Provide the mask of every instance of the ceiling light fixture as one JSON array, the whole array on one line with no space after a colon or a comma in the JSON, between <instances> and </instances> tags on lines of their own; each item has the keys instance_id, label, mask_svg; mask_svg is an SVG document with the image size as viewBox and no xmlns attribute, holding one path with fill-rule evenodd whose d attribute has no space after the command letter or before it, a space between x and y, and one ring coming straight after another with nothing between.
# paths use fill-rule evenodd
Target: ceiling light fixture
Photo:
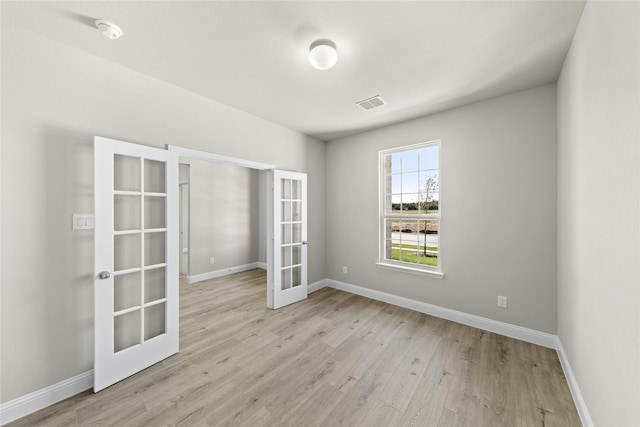
<instances>
[{"instance_id":1,"label":"ceiling light fixture","mask_svg":"<svg viewBox=\"0 0 640 427\"><path fill-rule=\"evenodd\" d=\"M123 34L122 29L113 23L109 21L99 19L99 20L94 21L99 31L106 37L113 40L120 38Z\"/></svg>"},{"instance_id":2,"label":"ceiling light fixture","mask_svg":"<svg viewBox=\"0 0 640 427\"><path fill-rule=\"evenodd\" d=\"M319 70L326 70L332 68L336 63L338 59L338 55L335 43L330 40L324 39L315 41L311 44L309 54L309 61L313 67Z\"/></svg>"}]
</instances>

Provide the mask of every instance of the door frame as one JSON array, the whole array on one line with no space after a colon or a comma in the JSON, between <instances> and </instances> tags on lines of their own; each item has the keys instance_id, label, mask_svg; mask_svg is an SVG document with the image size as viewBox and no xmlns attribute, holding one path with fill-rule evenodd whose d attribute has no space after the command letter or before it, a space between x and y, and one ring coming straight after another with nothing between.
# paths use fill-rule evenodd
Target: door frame
<instances>
[{"instance_id":1,"label":"door frame","mask_svg":"<svg viewBox=\"0 0 640 427\"><path fill-rule=\"evenodd\" d=\"M272 247L273 233L273 192L272 181L270 172L276 169L275 165L222 155L200 150L173 145L166 145L167 150L176 153L179 158L188 158L238 166L267 172L267 178L265 181L266 207L266 234L265 238L267 243L267 304L268 308L273 308L273 261L274 256Z\"/></svg>"}]
</instances>

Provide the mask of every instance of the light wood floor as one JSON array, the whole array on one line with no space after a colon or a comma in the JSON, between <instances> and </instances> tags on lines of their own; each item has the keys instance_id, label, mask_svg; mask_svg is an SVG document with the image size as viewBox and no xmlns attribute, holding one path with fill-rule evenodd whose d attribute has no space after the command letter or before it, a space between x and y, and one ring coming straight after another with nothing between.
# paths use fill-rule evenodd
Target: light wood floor
<instances>
[{"instance_id":1,"label":"light wood floor","mask_svg":"<svg viewBox=\"0 0 640 427\"><path fill-rule=\"evenodd\" d=\"M332 289L326 288L311 294L308 300L274 311L266 309L266 277L262 269L191 285L181 284L180 353L97 394L87 391L15 422L10 426L85 426L106 425L129 426L435 426L579 426L580 422L556 353L552 350Z\"/></svg>"}]
</instances>

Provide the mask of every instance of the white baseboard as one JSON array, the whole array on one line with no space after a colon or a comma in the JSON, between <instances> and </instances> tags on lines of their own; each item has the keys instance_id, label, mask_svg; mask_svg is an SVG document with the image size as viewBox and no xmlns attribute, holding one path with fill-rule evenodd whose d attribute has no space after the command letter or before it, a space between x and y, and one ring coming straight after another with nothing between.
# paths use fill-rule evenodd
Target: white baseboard
<instances>
[{"instance_id":1,"label":"white baseboard","mask_svg":"<svg viewBox=\"0 0 640 427\"><path fill-rule=\"evenodd\" d=\"M556 349L571 393L583 426L588 427L595 426L591 418L585 402L575 377L572 370L567 356L562 345L561 341L558 336L557 341L557 345Z\"/></svg>"},{"instance_id":2,"label":"white baseboard","mask_svg":"<svg viewBox=\"0 0 640 427\"><path fill-rule=\"evenodd\" d=\"M257 262L253 262L248 264L236 266L231 267L199 274L187 276L186 281L190 284L202 281L225 276L237 273L246 271L257 268L266 268L266 264L261 263Z\"/></svg>"},{"instance_id":3,"label":"white baseboard","mask_svg":"<svg viewBox=\"0 0 640 427\"><path fill-rule=\"evenodd\" d=\"M312 293L321 289L327 286L327 282L325 278L322 280L318 281L308 285L308 293Z\"/></svg>"},{"instance_id":4,"label":"white baseboard","mask_svg":"<svg viewBox=\"0 0 640 427\"><path fill-rule=\"evenodd\" d=\"M362 287L330 279L324 279L308 285L308 292L312 293L325 287L330 287L427 314L514 338L556 350L558 355L573 398L583 425L587 427L594 426L562 345L558 337L554 335L434 305ZM92 370L0 405L0 425L3 425L91 388L93 384L93 372ZM256 268L264 268L258 262L189 277L201 280L205 280Z\"/></svg>"},{"instance_id":5,"label":"white baseboard","mask_svg":"<svg viewBox=\"0 0 640 427\"><path fill-rule=\"evenodd\" d=\"M265 262L258 262L257 265L258 263L258 268L260 268L266 270L267 270L267 263Z\"/></svg>"},{"instance_id":6,"label":"white baseboard","mask_svg":"<svg viewBox=\"0 0 640 427\"><path fill-rule=\"evenodd\" d=\"M26 395L15 399L0 405L0 425L4 425L10 422L18 419L65 399L82 392L93 387L93 370L91 370Z\"/></svg>"},{"instance_id":7,"label":"white baseboard","mask_svg":"<svg viewBox=\"0 0 640 427\"><path fill-rule=\"evenodd\" d=\"M552 334L542 332L462 312L399 296L330 279L326 279L327 285L330 287L409 309L438 317L503 335L549 348L556 349L557 340L557 336Z\"/></svg>"}]
</instances>

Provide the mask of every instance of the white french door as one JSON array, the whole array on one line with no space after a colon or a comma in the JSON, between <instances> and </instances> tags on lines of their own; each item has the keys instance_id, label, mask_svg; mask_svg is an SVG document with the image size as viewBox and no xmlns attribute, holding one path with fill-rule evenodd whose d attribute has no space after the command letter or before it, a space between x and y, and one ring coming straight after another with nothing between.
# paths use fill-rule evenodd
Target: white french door
<instances>
[{"instance_id":1,"label":"white french door","mask_svg":"<svg viewBox=\"0 0 640 427\"><path fill-rule=\"evenodd\" d=\"M173 152L100 137L94 137L95 190L95 324L94 393L101 390L178 352L179 339L178 302L178 156Z\"/></svg>"},{"instance_id":2,"label":"white french door","mask_svg":"<svg viewBox=\"0 0 640 427\"><path fill-rule=\"evenodd\" d=\"M271 175L273 215L272 219L273 229L273 268L269 275L271 283L268 305L275 309L300 301L307 298L307 208L306 203L307 197L306 174L286 171L273 170Z\"/></svg>"}]
</instances>

